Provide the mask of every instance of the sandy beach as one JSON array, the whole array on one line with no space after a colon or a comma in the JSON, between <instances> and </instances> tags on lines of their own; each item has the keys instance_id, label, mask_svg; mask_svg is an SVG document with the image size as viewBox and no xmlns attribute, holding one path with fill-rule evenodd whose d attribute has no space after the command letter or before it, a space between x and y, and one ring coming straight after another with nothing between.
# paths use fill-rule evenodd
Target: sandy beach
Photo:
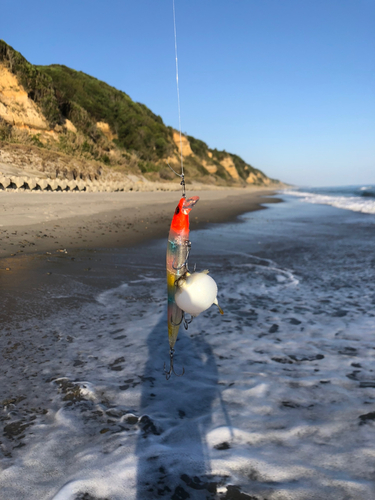
<instances>
[{"instance_id":1,"label":"sandy beach","mask_svg":"<svg viewBox=\"0 0 375 500\"><path fill-rule=\"evenodd\" d=\"M139 192L93 193L26 192L0 192L0 238L0 258L20 254L42 253L48 251L110 247L125 247L156 238L167 236L171 219L180 196L179 192ZM261 208L260 202L272 203L278 200L270 197L273 191L265 189L217 189L211 190L188 191L188 196L197 195L201 198L191 219L191 228L200 228L209 223L223 222L234 219L239 214Z\"/></svg>"}]
</instances>

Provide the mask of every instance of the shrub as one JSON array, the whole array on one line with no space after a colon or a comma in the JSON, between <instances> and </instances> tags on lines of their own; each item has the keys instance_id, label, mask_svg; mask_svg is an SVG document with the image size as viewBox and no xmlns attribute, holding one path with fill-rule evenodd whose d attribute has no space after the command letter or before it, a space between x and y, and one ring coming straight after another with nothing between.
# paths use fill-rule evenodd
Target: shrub
<instances>
[{"instance_id":1,"label":"shrub","mask_svg":"<svg viewBox=\"0 0 375 500\"><path fill-rule=\"evenodd\" d=\"M160 168L159 166L152 162L144 161L139 161L138 165L142 173L158 172Z\"/></svg>"},{"instance_id":2,"label":"shrub","mask_svg":"<svg viewBox=\"0 0 375 500\"><path fill-rule=\"evenodd\" d=\"M111 164L110 163L110 159L108 155L104 154L101 158L101 161L107 165Z\"/></svg>"},{"instance_id":3,"label":"shrub","mask_svg":"<svg viewBox=\"0 0 375 500\"><path fill-rule=\"evenodd\" d=\"M201 157L207 156L208 148L207 144L204 142L191 136L187 136L190 143L191 148L194 154Z\"/></svg>"},{"instance_id":4,"label":"shrub","mask_svg":"<svg viewBox=\"0 0 375 500\"><path fill-rule=\"evenodd\" d=\"M30 141L31 139L32 144L38 147L44 147L44 144L41 142L40 137L41 134L36 134L38 135L32 135Z\"/></svg>"},{"instance_id":5,"label":"shrub","mask_svg":"<svg viewBox=\"0 0 375 500\"><path fill-rule=\"evenodd\" d=\"M11 137L12 129L10 125L2 119L0 117L0 140L7 140Z\"/></svg>"}]
</instances>

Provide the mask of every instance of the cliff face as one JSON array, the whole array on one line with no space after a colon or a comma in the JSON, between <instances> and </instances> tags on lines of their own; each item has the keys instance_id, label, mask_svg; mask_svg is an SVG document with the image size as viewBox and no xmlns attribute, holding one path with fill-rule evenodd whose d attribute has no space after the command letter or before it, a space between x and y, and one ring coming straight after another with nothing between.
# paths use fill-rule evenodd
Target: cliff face
<instances>
[{"instance_id":1,"label":"cliff face","mask_svg":"<svg viewBox=\"0 0 375 500\"><path fill-rule=\"evenodd\" d=\"M9 71L4 65L0 64L0 117L7 122L19 128L26 128L32 131L49 130L48 123L36 104L29 98L27 93L20 84L16 76Z\"/></svg>"},{"instance_id":2,"label":"cliff face","mask_svg":"<svg viewBox=\"0 0 375 500\"><path fill-rule=\"evenodd\" d=\"M162 119L142 104L136 103L126 94L90 76L63 66L55 65L45 67L32 65L20 54L0 39L0 150L6 151L11 156L12 145L17 145L19 157L20 147L30 146L29 151L35 151L36 167L40 171L40 158L45 157L44 164L48 171L59 170L56 163L63 163L69 173L69 164L80 165L81 173L99 171L103 173L111 171L117 174L141 174L153 181L172 180L178 182L167 164L178 170L180 163L180 133L165 125ZM210 148L202 141L190 136L181 136L181 142L185 171L187 179L218 185L269 185L279 181L272 181L262 172L249 165L236 155Z\"/></svg>"}]
</instances>

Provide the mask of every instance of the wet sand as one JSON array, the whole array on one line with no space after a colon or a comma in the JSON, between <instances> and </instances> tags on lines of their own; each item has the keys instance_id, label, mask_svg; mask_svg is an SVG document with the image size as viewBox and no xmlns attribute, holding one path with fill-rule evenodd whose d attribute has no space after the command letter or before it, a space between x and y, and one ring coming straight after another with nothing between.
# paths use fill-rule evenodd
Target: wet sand
<instances>
[{"instance_id":1,"label":"wet sand","mask_svg":"<svg viewBox=\"0 0 375 500\"><path fill-rule=\"evenodd\" d=\"M172 216L180 195L174 192L97 193L19 193L0 192L0 206L2 215L0 225L0 324L5 325L9 322L30 317L42 317L54 311L56 307L76 307L89 300L99 291L118 286L124 276L130 276L137 267L136 263L123 266L127 259L127 249L138 248L137 255L140 262L150 260L153 266L164 267L164 259L153 262L147 251L147 242L167 237ZM210 224L235 220L239 214L264 208L260 203L273 203L279 201L270 190L227 189L219 191L188 192L188 196L199 195L201 199L191 215L191 231ZM73 278L82 290L79 298L54 301L50 298L54 291L64 289L65 283Z\"/></svg>"},{"instance_id":2,"label":"wet sand","mask_svg":"<svg viewBox=\"0 0 375 500\"><path fill-rule=\"evenodd\" d=\"M78 249L109 248L132 246L147 240L167 236L172 215L179 198L179 193L173 192L87 193L17 193L2 192L0 196L1 219L0 224L0 258L9 257L19 254L30 254ZM201 199L191 218L191 228L199 228L208 223L226 222L233 219L240 214L261 208L260 203L271 203L278 200L269 197L274 193L269 190L230 189L222 190L189 192L188 196L199 195Z\"/></svg>"},{"instance_id":3,"label":"wet sand","mask_svg":"<svg viewBox=\"0 0 375 500\"><path fill-rule=\"evenodd\" d=\"M66 252L19 254L9 259L13 271L1 273L0 315L5 320L1 328L0 347L3 362L0 377L1 426L0 461L0 491L6 500L84 500L152 500L159 498L206 500L233 500L239 498L308 500L375 499L373 478L374 464L374 305L373 218L325 206L304 204L286 199L286 203L244 215L235 224L210 224L206 231L191 231L192 248L191 265L198 264L198 270L209 269L217 284L224 317L214 307L195 319L186 332L182 327L176 346L175 366L178 373L184 366L186 375L165 380L162 366L168 358L165 276L165 237L130 247L106 248L68 248Z\"/></svg>"}]
</instances>

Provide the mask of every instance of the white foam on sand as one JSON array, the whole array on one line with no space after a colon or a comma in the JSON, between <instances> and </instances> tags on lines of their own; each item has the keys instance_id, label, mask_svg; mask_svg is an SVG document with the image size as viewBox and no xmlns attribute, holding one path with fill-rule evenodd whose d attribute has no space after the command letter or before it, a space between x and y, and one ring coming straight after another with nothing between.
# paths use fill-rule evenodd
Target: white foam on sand
<instances>
[{"instance_id":1,"label":"white foam on sand","mask_svg":"<svg viewBox=\"0 0 375 500\"><path fill-rule=\"evenodd\" d=\"M69 500L95 498L116 500L125 499L184 498L183 491L195 499L224 498L237 488L257 499L280 500L375 499L373 473L375 465L374 423L362 416L374 411L375 391L373 374L375 353L373 293L366 293L355 287L333 288L321 282L314 284L274 261L243 253L226 254L225 264L212 265L209 270L219 285L219 300L225 311L223 318L214 307L195 320L186 333L182 329L176 347L175 369L179 372L185 366L185 376L166 381L162 373L163 362L168 360L164 282L160 281L160 274L140 269L139 278L100 294L95 303L84 305L70 316L63 311L38 323L31 321L17 327L55 331L57 340L45 340L44 351L35 350L33 359L43 366L42 375L36 375L34 389L47 413L38 415L21 440L18 435L2 443L0 488L6 500L39 499ZM18 367L28 376L33 375L26 359L24 366L9 368L9 386L19 377ZM20 419L16 404L3 407L10 423ZM17 439L26 445L9 453Z\"/></svg>"}]
</instances>

